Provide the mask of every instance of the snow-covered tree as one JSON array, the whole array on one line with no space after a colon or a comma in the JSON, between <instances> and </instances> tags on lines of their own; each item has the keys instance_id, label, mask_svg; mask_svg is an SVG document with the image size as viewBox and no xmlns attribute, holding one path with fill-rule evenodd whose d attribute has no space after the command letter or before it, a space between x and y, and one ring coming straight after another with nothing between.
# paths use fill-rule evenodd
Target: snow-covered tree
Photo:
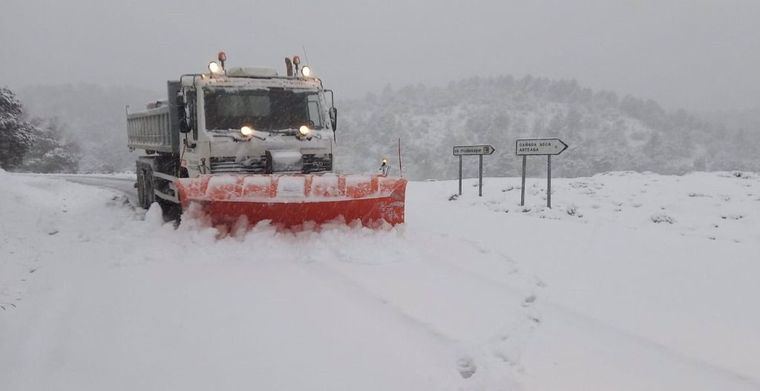
<instances>
[{"instance_id":1,"label":"snow-covered tree","mask_svg":"<svg viewBox=\"0 0 760 391\"><path fill-rule=\"evenodd\" d=\"M0 167L8 169L13 169L17 167L21 164L25 154L31 145L33 126L23 118L23 107L12 91L6 88L0 88Z\"/></svg>"},{"instance_id":2,"label":"snow-covered tree","mask_svg":"<svg viewBox=\"0 0 760 391\"><path fill-rule=\"evenodd\" d=\"M21 169L27 171L46 173L62 172L71 173L77 172L80 158L78 145L66 139L63 132L64 127L57 118L46 120L36 119L31 122L35 125L31 133L33 141L31 146L25 155Z\"/></svg>"},{"instance_id":3,"label":"snow-covered tree","mask_svg":"<svg viewBox=\"0 0 760 391\"><path fill-rule=\"evenodd\" d=\"M0 88L0 167L25 171L42 172L76 172L79 160L78 149L76 145L64 139L61 131L63 127L57 119L27 119L22 105L13 92L6 88Z\"/></svg>"}]
</instances>

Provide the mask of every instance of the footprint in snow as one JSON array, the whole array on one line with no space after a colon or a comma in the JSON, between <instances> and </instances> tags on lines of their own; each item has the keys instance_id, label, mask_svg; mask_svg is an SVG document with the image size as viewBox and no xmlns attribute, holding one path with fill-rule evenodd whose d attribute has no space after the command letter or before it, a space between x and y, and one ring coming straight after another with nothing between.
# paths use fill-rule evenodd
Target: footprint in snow
<instances>
[{"instance_id":1,"label":"footprint in snow","mask_svg":"<svg viewBox=\"0 0 760 391\"><path fill-rule=\"evenodd\" d=\"M659 213L661 214L657 214L650 216L650 220L654 223L660 224L661 223L673 224L677 221L676 220L670 216L663 213Z\"/></svg>"},{"instance_id":2,"label":"footprint in snow","mask_svg":"<svg viewBox=\"0 0 760 391\"><path fill-rule=\"evenodd\" d=\"M462 357L457 360L457 370L462 378L468 379L474 375L477 371L477 367L472 359L468 357Z\"/></svg>"},{"instance_id":3,"label":"footprint in snow","mask_svg":"<svg viewBox=\"0 0 760 391\"><path fill-rule=\"evenodd\" d=\"M531 294L523 299L522 307L528 307L534 304L537 298L538 297L534 294Z\"/></svg>"}]
</instances>

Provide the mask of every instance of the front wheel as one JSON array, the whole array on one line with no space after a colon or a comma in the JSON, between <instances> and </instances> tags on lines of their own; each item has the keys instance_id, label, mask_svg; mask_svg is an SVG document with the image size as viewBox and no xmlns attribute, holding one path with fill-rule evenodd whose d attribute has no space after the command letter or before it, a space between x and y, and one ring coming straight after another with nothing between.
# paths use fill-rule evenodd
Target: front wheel
<instances>
[{"instance_id":1,"label":"front wheel","mask_svg":"<svg viewBox=\"0 0 760 391\"><path fill-rule=\"evenodd\" d=\"M149 167L145 167L138 164L137 175L137 183L138 203L141 208L148 209L155 199L153 187L152 169Z\"/></svg>"},{"instance_id":2,"label":"front wheel","mask_svg":"<svg viewBox=\"0 0 760 391\"><path fill-rule=\"evenodd\" d=\"M159 198L156 199L162 210L162 214L165 222L173 221L177 224L179 224L181 218L182 210L181 205L176 203Z\"/></svg>"}]
</instances>

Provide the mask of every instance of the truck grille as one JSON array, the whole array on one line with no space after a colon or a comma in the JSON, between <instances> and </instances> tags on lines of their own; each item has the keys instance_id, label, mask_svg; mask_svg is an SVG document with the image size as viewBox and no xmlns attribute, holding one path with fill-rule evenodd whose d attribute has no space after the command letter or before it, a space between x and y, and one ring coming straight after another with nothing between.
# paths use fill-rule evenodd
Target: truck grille
<instances>
[{"instance_id":1,"label":"truck grille","mask_svg":"<svg viewBox=\"0 0 760 391\"><path fill-rule=\"evenodd\" d=\"M210 160L210 168L212 173L265 173L266 169L265 158L256 159L249 162L251 164L243 164L243 162L236 162L236 157L212 157ZM247 160L245 163L249 163Z\"/></svg>"},{"instance_id":2,"label":"truck grille","mask_svg":"<svg viewBox=\"0 0 760 391\"><path fill-rule=\"evenodd\" d=\"M243 162L237 162L235 157L212 157L210 160L210 167L211 173L251 173L262 174L267 172L266 156L262 156L258 159L254 159L245 162L250 164L243 164ZM303 172L306 173L332 171L332 155L329 154L325 157L317 157L312 154L302 154L303 164Z\"/></svg>"},{"instance_id":3,"label":"truck grille","mask_svg":"<svg viewBox=\"0 0 760 391\"><path fill-rule=\"evenodd\" d=\"M302 156L303 162L303 172L306 173L317 172L332 171L332 155L330 154L326 155L326 157L317 157L312 154L305 154Z\"/></svg>"}]
</instances>

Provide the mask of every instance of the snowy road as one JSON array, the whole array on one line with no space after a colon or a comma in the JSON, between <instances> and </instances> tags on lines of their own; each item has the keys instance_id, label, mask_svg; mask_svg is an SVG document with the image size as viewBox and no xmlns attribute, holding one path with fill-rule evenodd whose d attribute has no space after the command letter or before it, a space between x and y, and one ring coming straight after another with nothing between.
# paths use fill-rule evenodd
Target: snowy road
<instances>
[{"instance_id":1,"label":"snowy road","mask_svg":"<svg viewBox=\"0 0 760 391\"><path fill-rule=\"evenodd\" d=\"M266 389L381 390L622 389L759 390L760 382L760 314L754 309L760 289L755 281L760 271L760 180L702 173L684 177L626 174L557 181L554 211L540 208L540 189L530 187L528 209L516 205L513 179L486 179L486 197L479 199L473 190L455 202L447 200L456 186L450 182L412 183L408 188L407 225L383 232L335 225L319 232L279 233L267 226L225 236L193 219L175 229L163 223L154 209L146 215L126 203L120 191L135 195L129 178L20 176L0 173L10 189L1 196L2 246L0 253L0 375L10 390L85 389ZM674 223L656 223L668 216Z\"/></svg>"},{"instance_id":2,"label":"snowy road","mask_svg":"<svg viewBox=\"0 0 760 391\"><path fill-rule=\"evenodd\" d=\"M114 175L55 175L54 178L61 178L71 182L102 188L115 190L127 196L130 201L133 205L137 205L137 191L134 186L136 181L135 177L123 175L116 176Z\"/></svg>"}]
</instances>

